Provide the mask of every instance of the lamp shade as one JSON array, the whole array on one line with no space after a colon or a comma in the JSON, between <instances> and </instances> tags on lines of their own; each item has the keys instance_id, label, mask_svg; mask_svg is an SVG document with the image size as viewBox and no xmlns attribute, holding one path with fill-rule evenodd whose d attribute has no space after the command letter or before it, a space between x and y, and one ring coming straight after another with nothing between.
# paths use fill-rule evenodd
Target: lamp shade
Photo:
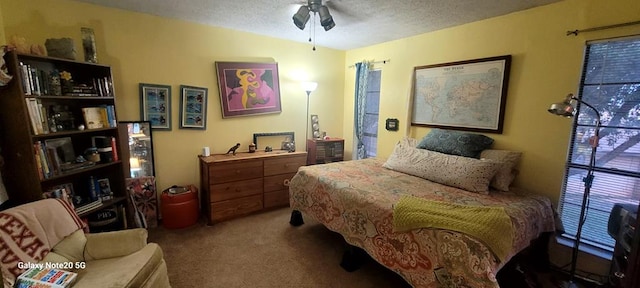
<instances>
[{"instance_id":1,"label":"lamp shade","mask_svg":"<svg viewBox=\"0 0 640 288\"><path fill-rule=\"evenodd\" d=\"M315 91L317 87L318 83L316 82L302 82L301 85L305 92L306 91L308 93Z\"/></svg>"},{"instance_id":2,"label":"lamp shade","mask_svg":"<svg viewBox=\"0 0 640 288\"><path fill-rule=\"evenodd\" d=\"M308 21L310 17L309 8L306 6L301 6L298 11L294 14L292 18L294 23L299 29L304 30L305 26Z\"/></svg>"},{"instance_id":3,"label":"lamp shade","mask_svg":"<svg viewBox=\"0 0 640 288\"><path fill-rule=\"evenodd\" d=\"M563 102L554 103L549 106L548 110L549 112L555 115L566 117L571 117L575 116L575 109L571 102L573 98L573 94L569 94Z\"/></svg>"},{"instance_id":4,"label":"lamp shade","mask_svg":"<svg viewBox=\"0 0 640 288\"><path fill-rule=\"evenodd\" d=\"M335 23L327 7L323 5L324 6L321 6L319 10L320 22L323 27L325 31L329 31L331 29L335 26Z\"/></svg>"}]
</instances>

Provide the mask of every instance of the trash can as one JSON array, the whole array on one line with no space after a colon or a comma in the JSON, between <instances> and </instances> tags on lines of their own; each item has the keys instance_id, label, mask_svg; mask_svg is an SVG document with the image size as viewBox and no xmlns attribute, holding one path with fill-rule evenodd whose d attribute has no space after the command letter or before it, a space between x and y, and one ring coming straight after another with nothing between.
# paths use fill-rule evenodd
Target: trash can
<instances>
[{"instance_id":1,"label":"trash can","mask_svg":"<svg viewBox=\"0 0 640 288\"><path fill-rule=\"evenodd\" d=\"M161 196L162 226L168 229L173 229L184 228L193 225L197 222L199 217L198 196L198 189L193 185L188 185L183 187L175 185L163 191Z\"/></svg>"}]
</instances>

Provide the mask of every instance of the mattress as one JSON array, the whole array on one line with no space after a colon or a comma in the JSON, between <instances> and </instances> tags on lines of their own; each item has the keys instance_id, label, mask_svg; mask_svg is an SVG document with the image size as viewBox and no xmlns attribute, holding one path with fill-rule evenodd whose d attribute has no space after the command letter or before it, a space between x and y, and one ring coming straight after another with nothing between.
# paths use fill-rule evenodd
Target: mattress
<instances>
[{"instance_id":1,"label":"mattress","mask_svg":"<svg viewBox=\"0 0 640 288\"><path fill-rule=\"evenodd\" d=\"M367 159L301 167L290 183L290 207L303 213L303 217L312 217L329 229L342 235L349 244L362 248L374 259L384 266L400 275L410 284L415 287L498 287L495 275L505 263L543 233L554 231L554 214L550 200L546 197L521 191L511 192L501 192L493 191L487 195L475 193L437 183L382 167L384 159L371 158ZM506 257L502 261L480 240L461 232L443 229L423 228L402 232L393 231L393 205L404 195L463 205L502 207L511 220L514 232L512 246Z\"/></svg>"}]
</instances>

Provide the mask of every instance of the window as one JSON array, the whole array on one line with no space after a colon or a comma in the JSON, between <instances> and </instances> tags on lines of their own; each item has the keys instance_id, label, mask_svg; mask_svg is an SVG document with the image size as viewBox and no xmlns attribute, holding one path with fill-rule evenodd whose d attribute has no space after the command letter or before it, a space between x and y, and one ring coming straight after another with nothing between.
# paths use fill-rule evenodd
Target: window
<instances>
[{"instance_id":1,"label":"window","mask_svg":"<svg viewBox=\"0 0 640 288\"><path fill-rule=\"evenodd\" d=\"M369 72L367 81L367 89L365 105L364 126L364 133L363 142L365 146L366 155L365 158L375 157L377 154L377 135L378 129L379 107L380 86L381 76L381 70L373 70Z\"/></svg>"},{"instance_id":2,"label":"window","mask_svg":"<svg viewBox=\"0 0 640 288\"><path fill-rule=\"evenodd\" d=\"M607 232L608 218L614 203L631 203L637 206L640 196L640 37L587 42L583 69L578 96L583 101L593 106L601 115L600 143L596 150L596 163L593 183L587 207L586 220L582 230L581 243L613 252L615 241ZM584 189L583 177L586 175L592 148L589 144L589 138L594 135L596 119L595 112L584 105L578 105L577 118L574 122L560 203L560 213L566 232L565 236L571 238L576 234Z\"/></svg>"}]
</instances>

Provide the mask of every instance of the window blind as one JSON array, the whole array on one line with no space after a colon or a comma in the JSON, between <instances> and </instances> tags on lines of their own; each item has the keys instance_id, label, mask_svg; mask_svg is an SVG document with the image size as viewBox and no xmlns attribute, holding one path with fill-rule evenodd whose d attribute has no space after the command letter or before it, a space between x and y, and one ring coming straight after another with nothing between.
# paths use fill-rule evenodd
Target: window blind
<instances>
[{"instance_id":1,"label":"window blind","mask_svg":"<svg viewBox=\"0 0 640 288\"><path fill-rule=\"evenodd\" d=\"M595 173L587 206L586 218L581 237L581 243L612 251L616 241L607 233L607 224L612 207L616 203L630 203L637 205L640 198L640 37L628 37L587 43L578 96L581 100L595 107L601 115L600 141L596 151ZM591 150L588 139L593 136L595 131L596 115L591 109L578 104L576 117L574 121L559 208L562 221L565 227L565 237L575 239L583 197L585 184L583 179L587 172Z\"/></svg>"}]
</instances>

